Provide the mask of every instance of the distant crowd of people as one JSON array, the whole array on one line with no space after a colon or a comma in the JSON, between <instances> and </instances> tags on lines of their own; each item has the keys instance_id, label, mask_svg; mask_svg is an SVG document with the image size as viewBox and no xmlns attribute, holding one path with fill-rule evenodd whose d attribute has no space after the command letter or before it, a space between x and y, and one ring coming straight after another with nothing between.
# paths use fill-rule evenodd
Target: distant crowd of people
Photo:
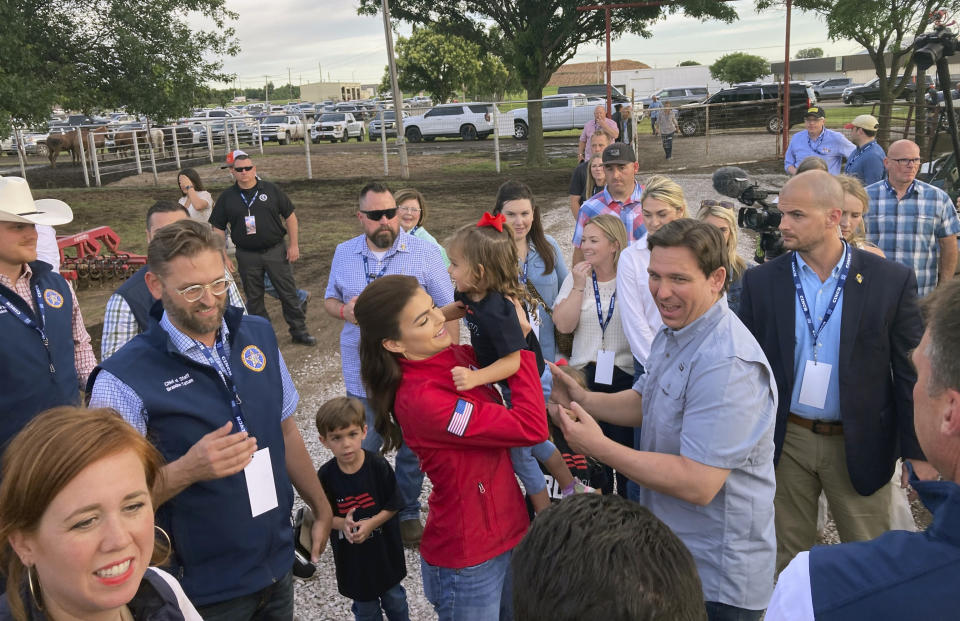
<instances>
[{"instance_id":1,"label":"distant crowd of people","mask_svg":"<svg viewBox=\"0 0 960 621\"><path fill-rule=\"evenodd\" d=\"M787 155L788 180L778 198L784 254L752 268L739 256L736 204L711 198L690 206L679 183L662 174L640 178L635 146L618 140L630 111L587 127L569 193L574 252L570 262L544 227L542 206L528 186L512 180L442 243L426 231L427 197L372 181L358 192L357 235L335 247L323 304L330 319L341 322L340 355L345 394L323 403L315 414L316 433L333 458L315 465L294 419L300 399L263 303L265 292L277 293L293 344L316 345L305 320L310 293L298 289L291 265L301 256L294 204L278 186L260 178L249 154L233 150L224 164L236 181L215 200L191 168L177 175L181 201L159 201L146 212L147 262L107 302L98 364L72 286L38 255L38 227L66 224L73 214L61 200L35 200L23 178L0 178L0 322L11 346L4 349L0 425L0 565L6 580L0 619L122 619L293 620L293 575L307 574L330 540L340 593L351 600L355 619L408 620L404 547L418 547L424 592L440 620L535 619L942 619L955 615L960 491L960 322L960 285L954 281L960 220L948 195L916 178L921 157L914 142L896 141L886 154L873 140L876 119L855 118L851 144L823 128L823 109L811 108ZM918 495L934 515L926 532L915 532L906 491ZM827 509L844 544L814 546ZM668 159L675 118L665 106L656 119ZM294 489L310 510L291 527ZM433 483L425 525L420 500L425 475ZM246 302L233 282L234 259Z\"/></svg>"}]
</instances>

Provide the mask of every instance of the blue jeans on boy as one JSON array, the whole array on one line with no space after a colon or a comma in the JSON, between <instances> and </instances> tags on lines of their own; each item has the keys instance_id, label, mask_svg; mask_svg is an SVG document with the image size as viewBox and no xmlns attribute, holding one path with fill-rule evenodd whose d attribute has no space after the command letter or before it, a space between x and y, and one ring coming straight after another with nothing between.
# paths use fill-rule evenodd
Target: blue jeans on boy
<instances>
[{"instance_id":1,"label":"blue jeans on boy","mask_svg":"<svg viewBox=\"0 0 960 621\"><path fill-rule=\"evenodd\" d=\"M420 468L418 458L404 442L397 452L395 462L395 471L397 482L405 507L399 513L399 518L401 522L414 519L419 520L421 507L419 499L422 488L424 476ZM356 398L363 403L367 428L367 434L362 443L362 449L378 453L383 444L383 440L374 428L375 415L367 399L347 392L348 397Z\"/></svg>"},{"instance_id":2,"label":"blue jeans on boy","mask_svg":"<svg viewBox=\"0 0 960 621\"><path fill-rule=\"evenodd\" d=\"M268 274L264 272L264 293L274 298L279 299L279 295ZM309 296L308 292L302 289L297 289L297 295L302 306Z\"/></svg>"},{"instance_id":3,"label":"blue jeans on boy","mask_svg":"<svg viewBox=\"0 0 960 621\"><path fill-rule=\"evenodd\" d=\"M421 559L421 566L424 594L433 606L440 621L512 621L513 617L511 557L511 550L480 564L460 569L452 569L433 566Z\"/></svg>"},{"instance_id":4,"label":"blue jeans on boy","mask_svg":"<svg viewBox=\"0 0 960 621\"><path fill-rule=\"evenodd\" d=\"M546 480L537 462L544 463L557 450L555 445L548 440L533 446L510 448L510 457L514 472L519 478L528 496L542 491L546 486Z\"/></svg>"},{"instance_id":5,"label":"blue jeans on boy","mask_svg":"<svg viewBox=\"0 0 960 621\"><path fill-rule=\"evenodd\" d=\"M401 583L399 583L386 591L377 600L363 601L354 600L351 607L356 621L382 621L383 617L381 610L385 613L388 621L409 621L409 614L406 593Z\"/></svg>"}]
</instances>

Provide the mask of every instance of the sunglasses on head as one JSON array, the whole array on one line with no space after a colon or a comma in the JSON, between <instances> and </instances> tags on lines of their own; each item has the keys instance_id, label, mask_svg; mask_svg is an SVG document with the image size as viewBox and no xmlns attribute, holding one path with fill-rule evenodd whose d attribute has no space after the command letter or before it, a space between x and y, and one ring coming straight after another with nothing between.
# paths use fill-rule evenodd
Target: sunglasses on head
<instances>
[{"instance_id":1,"label":"sunglasses on head","mask_svg":"<svg viewBox=\"0 0 960 621\"><path fill-rule=\"evenodd\" d=\"M369 211L359 210L368 219L372 221L378 221L385 217L388 219L392 219L397 216L398 208L394 207L394 208L379 210L371 210Z\"/></svg>"},{"instance_id":2,"label":"sunglasses on head","mask_svg":"<svg viewBox=\"0 0 960 621\"><path fill-rule=\"evenodd\" d=\"M255 167L252 166L247 166L243 167L234 167L232 171L240 173L250 171Z\"/></svg>"},{"instance_id":3,"label":"sunglasses on head","mask_svg":"<svg viewBox=\"0 0 960 621\"><path fill-rule=\"evenodd\" d=\"M719 201L711 199L703 199L700 204L701 208L706 207L720 207L732 210L736 209L736 205L732 202L728 201Z\"/></svg>"}]
</instances>

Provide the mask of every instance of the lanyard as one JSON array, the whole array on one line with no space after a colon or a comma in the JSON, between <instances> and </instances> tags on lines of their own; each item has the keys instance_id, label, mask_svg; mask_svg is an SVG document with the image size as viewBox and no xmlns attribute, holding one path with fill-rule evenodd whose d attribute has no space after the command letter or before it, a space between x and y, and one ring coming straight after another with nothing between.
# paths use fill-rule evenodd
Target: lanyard
<instances>
[{"instance_id":1,"label":"lanyard","mask_svg":"<svg viewBox=\"0 0 960 621\"><path fill-rule=\"evenodd\" d=\"M593 287L595 295L597 314L601 329L602 337L605 336L605 330L613 316L616 296L616 290L612 293L609 303L608 312L605 320L603 316L601 301L596 273L594 272L592 276Z\"/></svg>"},{"instance_id":2,"label":"lanyard","mask_svg":"<svg viewBox=\"0 0 960 621\"><path fill-rule=\"evenodd\" d=\"M805 317L806 322L814 341L813 354L815 363L817 356L817 344L820 335L835 309L846 281L852 258L852 254L844 241L845 258L839 274L834 292L819 327L815 329L806 298L799 278L797 257L794 253L792 265L792 274L798 299Z\"/></svg>"},{"instance_id":3,"label":"lanyard","mask_svg":"<svg viewBox=\"0 0 960 621\"><path fill-rule=\"evenodd\" d=\"M226 369L229 369L227 358L219 333L216 338L216 349L217 355L220 360L220 365L214 358L211 349L204 344L194 339L195 342L204 354L210 366L217 372L225 386L232 395L231 402L231 410L239 431L244 432L248 430L243 418L240 406L242 402L237 391L231 376L226 374Z\"/></svg>"},{"instance_id":4,"label":"lanyard","mask_svg":"<svg viewBox=\"0 0 960 621\"><path fill-rule=\"evenodd\" d=\"M4 296L0 293L0 303L11 313L25 325L29 328L36 330L41 337L41 341L47 352L49 363L49 369L52 374L56 372L51 351L49 347L49 340L45 333L44 327L45 323L45 308L43 302L43 297L38 285L34 285L35 302L37 307L37 314L39 322L23 312L13 304Z\"/></svg>"},{"instance_id":5,"label":"lanyard","mask_svg":"<svg viewBox=\"0 0 960 621\"><path fill-rule=\"evenodd\" d=\"M874 140L865 145L861 148L856 149L847 160L847 168L852 164L858 159L869 149L876 144Z\"/></svg>"},{"instance_id":6,"label":"lanyard","mask_svg":"<svg viewBox=\"0 0 960 621\"><path fill-rule=\"evenodd\" d=\"M388 266L388 262L385 257L382 261L383 265L377 274L371 274L369 268L369 263L367 255L361 255L363 260L365 277L366 277L366 283L369 284L373 281L385 275L386 270Z\"/></svg>"},{"instance_id":7,"label":"lanyard","mask_svg":"<svg viewBox=\"0 0 960 621\"><path fill-rule=\"evenodd\" d=\"M409 235L415 235L416 231L420 228L419 225L417 225L412 228L408 232Z\"/></svg>"},{"instance_id":8,"label":"lanyard","mask_svg":"<svg viewBox=\"0 0 960 621\"><path fill-rule=\"evenodd\" d=\"M808 145L811 150L815 153L819 155L827 155L827 153L820 151L826 135L827 129L822 129L820 136L815 140L811 140L808 131Z\"/></svg>"},{"instance_id":9,"label":"lanyard","mask_svg":"<svg viewBox=\"0 0 960 621\"><path fill-rule=\"evenodd\" d=\"M526 285L528 279L527 274L528 276L528 264L526 260L524 260L523 265L522 271L519 278L521 285Z\"/></svg>"},{"instance_id":10,"label":"lanyard","mask_svg":"<svg viewBox=\"0 0 960 621\"><path fill-rule=\"evenodd\" d=\"M249 200L245 197L243 190L240 190L240 195L243 202L248 210L248 216L251 215L251 209L259 193L259 186L258 184L253 188L254 192Z\"/></svg>"}]
</instances>

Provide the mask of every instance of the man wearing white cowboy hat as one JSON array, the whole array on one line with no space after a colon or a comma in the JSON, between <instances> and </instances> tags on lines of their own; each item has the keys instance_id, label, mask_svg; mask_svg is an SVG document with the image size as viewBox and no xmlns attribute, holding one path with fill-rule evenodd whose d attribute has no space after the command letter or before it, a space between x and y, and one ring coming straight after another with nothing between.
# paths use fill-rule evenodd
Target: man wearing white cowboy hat
<instances>
[{"instance_id":1,"label":"man wearing white cowboy hat","mask_svg":"<svg viewBox=\"0 0 960 621\"><path fill-rule=\"evenodd\" d=\"M73 218L72 210L63 202L53 199L34 200L26 180L18 177L0 177L0 331L5 339L0 352L0 453L11 438L39 412L55 406L79 403L80 390L96 362L75 295L65 279L53 271L50 264L37 260L37 224L51 226L70 222Z\"/></svg>"}]
</instances>

